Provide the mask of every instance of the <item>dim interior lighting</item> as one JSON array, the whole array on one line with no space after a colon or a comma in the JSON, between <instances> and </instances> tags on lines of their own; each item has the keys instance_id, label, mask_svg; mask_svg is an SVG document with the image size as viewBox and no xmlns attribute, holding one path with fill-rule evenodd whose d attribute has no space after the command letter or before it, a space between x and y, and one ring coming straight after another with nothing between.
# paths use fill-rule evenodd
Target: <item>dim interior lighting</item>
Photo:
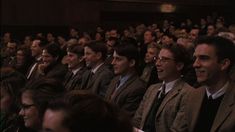
<instances>
[{"instance_id":1,"label":"dim interior lighting","mask_svg":"<svg viewBox=\"0 0 235 132\"><path fill-rule=\"evenodd\" d=\"M170 13L175 12L176 8L176 6L172 4L167 3L163 3L165 4L160 5L160 11L164 13Z\"/></svg>"}]
</instances>

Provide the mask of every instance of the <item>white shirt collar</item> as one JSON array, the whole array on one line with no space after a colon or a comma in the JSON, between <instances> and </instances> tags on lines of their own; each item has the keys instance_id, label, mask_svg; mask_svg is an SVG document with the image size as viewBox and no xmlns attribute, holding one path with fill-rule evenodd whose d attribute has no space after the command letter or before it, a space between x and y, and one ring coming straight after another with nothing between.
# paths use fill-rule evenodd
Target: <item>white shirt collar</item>
<instances>
[{"instance_id":1,"label":"white shirt collar","mask_svg":"<svg viewBox=\"0 0 235 132\"><path fill-rule=\"evenodd\" d=\"M73 75L77 75L75 74L83 67L80 67L74 70L72 70Z\"/></svg>"},{"instance_id":2,"label":"white shirt collar","mask_svg":"<svg viewBox=\"0 0 235 132\"><path fill-rule=\"evenodd\" d=\"M102 63L98 65L90 71L93 71L91 72L95 74L96 72L99 68L100 66L101 68L101 65L105 64L103 63Z\"/></svg>"},{"instance_id":3,"label":"white shirt collar","mask_svg":"<svg viewBox=\"0 0 235 132\"><path fill-rule=\"evenodd\" d=\"M212 99L216 99L223 95L226 91L226 89L229 84L229 82L227 82L222 88L213 94L210 93L208 89L208 87L206 87L206 93L209 99L209 96L213 97L212 98Z\"/></svg>"},{"instance_id":4,"label":"white shirt collar","mask_svg":"<svg viewBox=\"0 0 235 132\"><path fill-rule=\"evenodd\" d=\"M165 83L166 87L165 88L165 94L167 94L171 89L172 91L174 84L180 79L176 79L176 80L166 83L164 82L162 83ZM160 92L162 90L162 86L159 90Z\"/></svg>"}]
</instances>

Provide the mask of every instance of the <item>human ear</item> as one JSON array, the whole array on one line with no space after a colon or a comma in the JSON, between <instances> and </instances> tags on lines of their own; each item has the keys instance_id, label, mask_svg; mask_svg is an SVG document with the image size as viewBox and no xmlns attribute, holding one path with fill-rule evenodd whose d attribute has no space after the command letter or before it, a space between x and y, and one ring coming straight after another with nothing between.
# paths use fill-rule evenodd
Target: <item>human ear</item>
<instances>
[{"instance_id":1,"label":"human ear","mask_svg":"<svg viewBox=\"0 0 235 132\"><path fill-rule=\"evenodd\" d=\"M228 69L229 65L230 67L231 61L230 60L226 58L227 59L222 60L220 64L221 66L221 70L225 70Z\"/></svg>"}]
</instances>

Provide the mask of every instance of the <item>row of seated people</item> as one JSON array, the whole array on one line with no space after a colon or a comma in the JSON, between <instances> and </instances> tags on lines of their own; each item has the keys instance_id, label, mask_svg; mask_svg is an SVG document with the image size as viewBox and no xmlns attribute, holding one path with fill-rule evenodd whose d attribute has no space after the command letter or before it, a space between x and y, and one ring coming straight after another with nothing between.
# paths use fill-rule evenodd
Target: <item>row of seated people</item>
<instances>
[{"instance_id":1,"label":"row of seated people","mask_svg":"<svg viewBox=\"0 0 235 132\"><path fill-rule=\"evenodd\" d=\"M25 86L25 88L29 87L38 91L42 86L38 86L37 81L44 78L52 78L63 83L63 90L67 93L74 90L78 90L87 91L98 96L107 102L115 105L120 109L126 112L127 116L132 120L131 127L135 131L142 131L151 132L160 131L164 132L171 131L235 131L235 113L234 96L235 98L234 84L229 74L230 70L233 68L234 60L234 44L232 41L222 37L210 37L206 36L198 39L195 43L195 49L191 55L186 48L181 45L174 43L163 45L159 48L154 45L148 45L145 61L151 58L152 66L156 68L155 82L149 85L145 79L150 78L151 74L147 78L146 73L146 68L140 78L138 74L139 51L135 44L130 43L133 41L124 41L113 47L112 57L111 62L107 62L106 54L108 49L104 43L94 41L90 42L83 47L79 45L72 45L67 48L67 55L65 59L67 67L61 64L61 58L58 53L60 48L54 44L50 44L44 47L35 62L29 69L25 77L27 78L27 84L36 84L36 86ZM40 96L39 92L35 92L32 96L28 94L24 88L20 93L20 101L22 105L19 114L24 120L25 127L33 128L38 131L42 129L45 131L50 131L46 123L41 123L42 119L37 119L42 125L31 124L34 119L29 117L30 113L26 113L34 108L45 108L47 104L34 106L38 99L48 103L54 96ZM37 111L40 116L44 115L44 122L48 121L51 110L49 106L49 111ZM189 85L187 82L192 75L196 77L197 81L194 85ZM40 40L35 40L32 45L36 43L40 46ZM43 94L49 94L51 91L42 91ZM94 120L88 116L84 116L85 119ZM102 126L105 121L95 125ZM64 108L62 109L69 112L70 108ZM28 95L33 99L28 101ZM77 123L75 118L72 123ZM83 124L78 120L77 124ZM157 51L152 53L153 49ZM196 70L193 73L192 68ZM97 112L96 108L92 109ZM192 87L200 87L196 89ZM55 120L55 117L50 118ZM87 124L81 125L86 126Z\"/></svg>"}]
</instances>

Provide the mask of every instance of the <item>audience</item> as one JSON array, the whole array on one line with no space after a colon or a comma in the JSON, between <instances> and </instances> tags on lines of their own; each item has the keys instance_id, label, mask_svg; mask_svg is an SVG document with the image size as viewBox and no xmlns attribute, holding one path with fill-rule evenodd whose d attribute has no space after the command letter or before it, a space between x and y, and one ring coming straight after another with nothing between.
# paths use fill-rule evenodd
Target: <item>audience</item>
<instances>
[{"instance_id":1,"label":"audience","mask_svg":"<svg viewBox=\"0 0 235 132\"><path fill-rule=\"evenodd\" d=\"M129 121L122 116L133 118L133 131L235 131L234 125L233 98L234 94L233 85L235 78L235 71L234 60L229 55L235 44L234 24L225 21L224 17L213 14L200 19L200 23L188 18L183 21L168 20L158 21L148 25L141 23L120 28L114 27L109 28L97 26L94 30L81 31L75 27L70 27L68 33L49 31L37 31L33 34L28 33L18 35L14 32L4 31L1 41L1 72L1 126L0 131L8 132L21 131L42 131L42 116L45 120L43 131L75 131L82 130L93 131L97 130L108 131L131 131ZM74 108L66 100L70 94L62 97L58 103L52 102L48 108L45 116L43 115L46 109L47 103L56 97L46 90L61 84L55 93L69 93L74 90L95 94L78 95L80 101L74 102ZM94 101L94 105L88 113L74 113L75 109L83 110L82 105L77 107L77 103L86 102L85 99ZM104 103L113 113L106 112L113 118L107 124L106 115L104 121L100 109L96 109ZM23 86L27 83L21 94L21 111L19 112L19 102L17 97ZM87 123L94 119L98 120L93 122L94 129L88 128ZM161 91L166 84L165 98L160 98ZM83 126L75 126L74 122L80 124L80 119L86 121ZM76 121L70 115L83 116ZM107 129L96 127L104 125L105 122ZM93 119L88 115L95 112ZM66 124L68 118L73 123ZM190 90L192 85L196 90ZM55 121L56 126L50 126ZM185 58L191 59L186 63ZM213 100L209 99L210 94Z\"/></svg>"}]
</instances>

